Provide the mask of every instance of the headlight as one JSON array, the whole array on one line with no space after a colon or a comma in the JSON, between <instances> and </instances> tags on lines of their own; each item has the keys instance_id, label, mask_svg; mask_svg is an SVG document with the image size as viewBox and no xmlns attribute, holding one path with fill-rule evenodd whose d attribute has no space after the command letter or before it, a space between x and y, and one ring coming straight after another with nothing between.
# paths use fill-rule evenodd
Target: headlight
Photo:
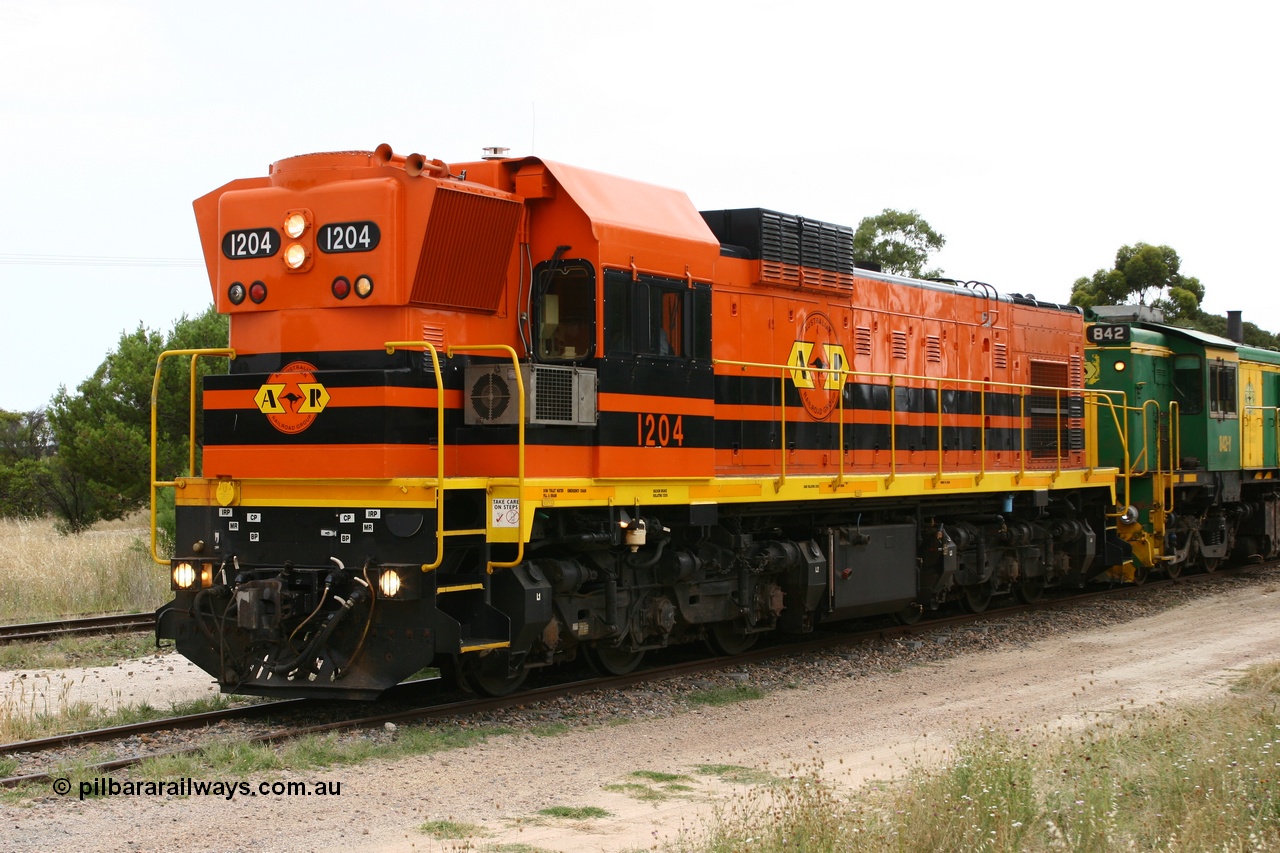
<instances>
[{"instance_id":1,"label":"headlight","mask_svg":"<svg viewBox=\"0 0 1280 853\"><path fill-rule=\"evenodd\" d=\"M295 239L301 236L304 232L306 228L306 217L300 212L292 212L284 219L284 230L289 237Z\"/></svg>"},{"instance_id":2,"label":"headlight","mask_svg":"<svg viewBox=\"0 0 1280 853\"><path fill-rule=\"evenodd\" d=\"M189 563L184 562L176 564L172 571L172 579L173 583L176 588L185 590L191 588L196 579L196 569Z\"/></svg>"},{"instance_id":3,"label":"headlight","mask_svg":"<svg viewBox=\"0 0 1280 853\"><path fill-rule=\"evenodd\" d=\"M401 588L401 580L397 572L393 570L384 570L380 575L378 581L379 590L384 597L390 598L395 597Z\"/></svg>"},{"instance_id":4,"label":"headlight","mask_svg":"<svg viewBox=\"0 0 1280 853\"><path fill-rule=\"evenodd\" d=\"M304 266L307 260L307 249L300 243L292 243L285 249L284 259L287 266L291 269L297 270Z\"/></svg>"},{"instance_id":5,"label":"headlight","mask_svg":"<svg viewBox=\"0 0 1280 853\"><path fill-rule=\"evenodd\" d=\"M354 288L357 296L363 299L368 297L372 293L373 287L372 279L366 275L361 275L356 280L354 284Z\"/></svg>"}]
</instances>

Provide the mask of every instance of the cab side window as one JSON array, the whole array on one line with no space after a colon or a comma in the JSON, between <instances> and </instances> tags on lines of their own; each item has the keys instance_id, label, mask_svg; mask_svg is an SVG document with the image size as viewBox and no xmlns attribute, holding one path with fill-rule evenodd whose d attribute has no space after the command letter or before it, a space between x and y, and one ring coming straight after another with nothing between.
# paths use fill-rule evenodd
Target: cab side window
<instances>
[{"instance_id":1,"label":"cab side window","mask_svg":"<svg viewBox=\"0 0 1280 853\"><path fill-rule=\"evenodd\" d=\"M1236 364L1219 361L1211 364L1209 370L1210 390L1210 410L1212 415L1228 418L1237 416L1237 368Z\"/></svg>"},{"instance_id":2,"label":"cab side window","mask_svg":"<svg viewBox=\"0 0 1280 853\"><path fill-rule=\"evenodd\" d=\"M595 277L592 268L584 261L560 261L538 266L534 275L534 298L532 331L537 359L546 361L582 361L594 355L595 339Z\"/></svg>"},{"instance_id":3,"label":"cab side window","mask_svg":"<svg viewBox=\"0 0 1280 853\"><path fill-rule=\"evenodd\" d=\"M1196 354L1180 354L1175 356L1173 365L1175 394L1182 415L1199 414L1203 408L1203 378L1202 359Z\"/></svg>"},{"instance_id":4,"label":"cab side window","mask_svg":"<svg viewBox=\"0 0 1280 853\"><path fill-rule=\"evenodd\" d=\"M639 355L678 359L710 359L710 287L696 284L691 290L685 281L642 275L634 280L628 271L607 271L605 288L605 343L607 356Z\"/></svg>"}]
</instances>

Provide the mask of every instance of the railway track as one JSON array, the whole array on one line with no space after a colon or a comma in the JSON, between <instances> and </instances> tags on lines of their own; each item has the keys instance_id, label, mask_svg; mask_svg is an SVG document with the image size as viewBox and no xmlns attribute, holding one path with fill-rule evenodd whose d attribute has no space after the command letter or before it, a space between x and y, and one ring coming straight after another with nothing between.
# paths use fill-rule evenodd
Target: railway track
<instances>
[{"instance_id":1,"label":"railway track","mask_svg":"<svg viewBox=\"0 0 1280 853\"><path fill-rule=\"evenodd\" d=\"M42 641L66 636L153 631L155 626L154 612L66 619L53 621L0 626L0 643L24 641Z\"/></svg>"},{"instance_id":2,"label":"railway track","mask_svg":"<svg viewBox=\"0 0 1280 853\"><path fill-rule=\"evenodd\" d=\"M540 703L597 690L615 690L649 682L669 680L789 656L810 654L874 640L889 640L998 619L1030 611L1069 607L1087 602L1135 593L1137 587L1128 586L1064 596L1031 604L1013 604L975 614L959 614L930 619L914 625L883 625L753 649L733 656L705 658L646 668L626 675L581 679L525 690L506 697L453 699L358 717L343 716L321 723L279 727L237 738L242 743L272 744L307 735L447 718ZM294 699L242 707L1 745L0 756L28 756L74 747L85 743L119 741L149 733L198 729L233 720L249 720L306 713L325 704L311 699ZM87 765L82 770L101 774L133 766L151 758L197 753L205 747L204 743L175 749L160 750ZM1142 589L1208 582L1258 568L1252 565L1217 572L1149 582ZM43 770L0 779L0 788L47 782L54 778ZM387 696L388 704L397 700L402 707L411 690L440 682L430 680L402 684ZM447 688L440 684L440 698L448 698Z\"/></svg>"}]
</instances>

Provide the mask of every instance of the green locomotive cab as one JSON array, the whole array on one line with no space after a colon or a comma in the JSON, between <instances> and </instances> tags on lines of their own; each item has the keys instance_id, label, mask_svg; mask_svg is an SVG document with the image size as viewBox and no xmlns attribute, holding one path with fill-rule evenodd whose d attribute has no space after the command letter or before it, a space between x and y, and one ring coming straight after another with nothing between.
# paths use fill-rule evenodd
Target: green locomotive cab
<instances>
[{"instance_id":1,"label":"green locomotive cab","mask_svg":"<svg viewBox=\"0 0 1280 853\"><path fill-rule=\"evenodd\" d=\"M1158 312L1143 306L1096 307L1088 333L1086 382L1092 393L1099 465L1115 465L1126 474L1126 504L1116 518L1116 532L1134 547L1133 565L1112 569L1118 579L1140 581L1152 570L1176 576L1187 566L1213 571L1227 557L1271 556L1277 543L1277 406L1280 395L1280 354L1244 346L1227 338L1164 324Z\"/></svg>"}]
</instances>

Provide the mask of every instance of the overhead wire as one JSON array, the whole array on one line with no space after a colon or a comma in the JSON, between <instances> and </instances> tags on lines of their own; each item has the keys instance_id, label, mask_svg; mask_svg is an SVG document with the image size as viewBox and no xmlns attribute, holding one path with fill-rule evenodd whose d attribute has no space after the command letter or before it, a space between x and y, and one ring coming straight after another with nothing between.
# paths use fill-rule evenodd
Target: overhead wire
<instances>
[{"instance_id":1,"label":"overhead wire","mask_svg":"<svg viewBox=\"0 0 1280 853\"><path fill-rule=\"evenodd\" d=\"M202 259L93 256L77 256L0 253L0 264L44 266L88 266L111 267L201 267L205 263Z\"/></svg>"}]
</instances>

